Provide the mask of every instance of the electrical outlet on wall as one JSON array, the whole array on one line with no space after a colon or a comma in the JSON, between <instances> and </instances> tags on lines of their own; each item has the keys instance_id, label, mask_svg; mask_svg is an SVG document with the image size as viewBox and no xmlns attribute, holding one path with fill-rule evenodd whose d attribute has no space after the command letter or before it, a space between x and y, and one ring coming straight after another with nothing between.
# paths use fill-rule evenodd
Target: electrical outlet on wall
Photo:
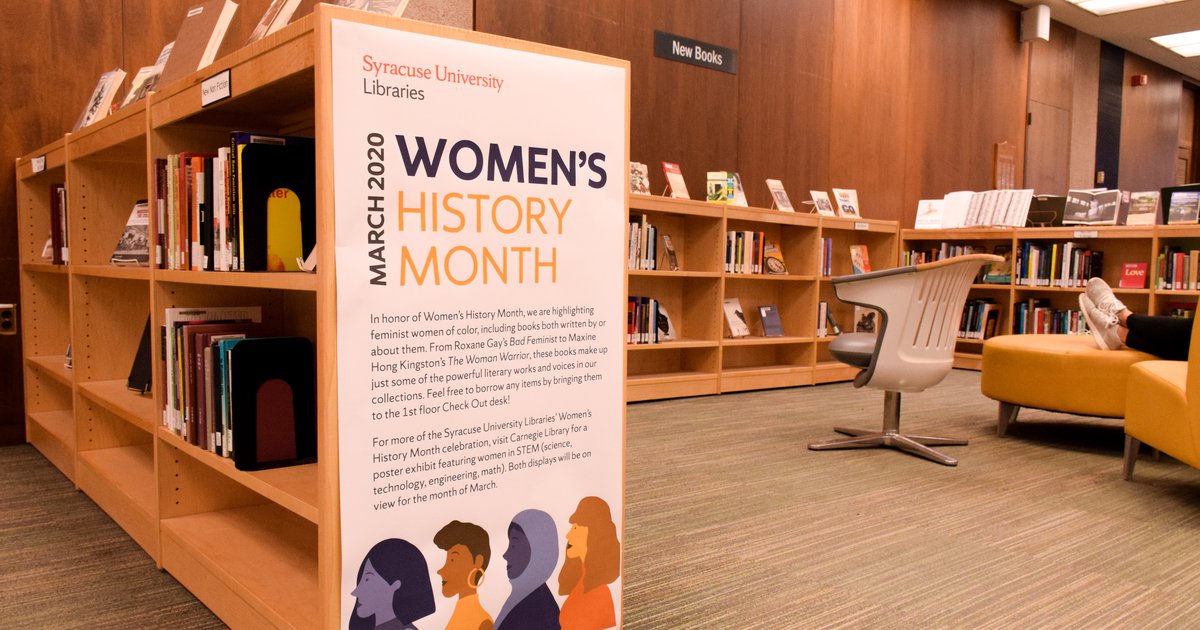
<instances>
[{"instance_id":1,"label":"electrical outlet on wall","mask_svg":"<svg viewBox=\"0 0 1200 630\"><path fill-rule=\"evenodd\" d=\"M16 334L17 327L16 312L16 304L0 304L0 335L12 335Z\"/></svg>"}]
</instances>

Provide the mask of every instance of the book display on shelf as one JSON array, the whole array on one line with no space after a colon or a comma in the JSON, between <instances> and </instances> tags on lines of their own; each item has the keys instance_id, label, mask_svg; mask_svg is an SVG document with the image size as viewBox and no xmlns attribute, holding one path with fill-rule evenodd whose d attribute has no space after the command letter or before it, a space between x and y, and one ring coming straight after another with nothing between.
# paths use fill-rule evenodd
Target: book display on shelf
<instances>
[{"instance_id":1,"label":"book display on shelf","mask_svg":"<svg viewBox=\"0 0 1200 630\"><path fill-rule=\"evenodd\" d=\"M105 118L110 112L116 95L127 73L119 67L102 74L86 106L73 126L71 131L76 131Z\"/></svg>"},{"instance_id":2,"label":"book display on shelf","mask_svg":"<svg viewBox=\"0 0 1200 630\"><path fill-rule=\"evenodd\" d=\"M944 227L944 199L926 199L919 200L914 222L914 229L940 229Z\"/></svg>"},{"instance_id":3,"label":"book display on shelf","mask_svg":"<svg viewBox=\"0 0 1200 630\"><path fill-rule=\"evenodd\" d=\"M706 190L706 200L710 202L721 203L732 203L734 198L735 181L732 173L725 171L707 171Z\"/></svg>"},{"instance_id":4,"label":"book display on shelf","mask_svg":"<svg viewBox=\"0 0 1200 630\"><path fill-rule=\"evenodd\" d=\"M1089 189L1083 190L1073 189L1068 191L1064 216L1062 221L1064 225L1116 225L1121 202L1121 194L1120 190L1098 189Z\"/></svg>"},{"instance_id":5,"label":"book display on shelf","mask_svg":"<svg viewBox=\"0 0 1200 630\"><path fill-rule=\"evenodd\" d=\"M837 211L835 211L833 204L827 192L815 190L811 190L810 195L816 211L819 215L832 217L839 216Z\"/></svg>"},{"instance_id":6,"label":"book display on shelf","mask_svg":"<svg viewBox=\"0 0 1200 630\"><path fill-rule=\"evenodd\" d=\"M149 229L149 209L148 202L143 199L135 203L116 246L110 259L113 264L124 265L145 265L149 263L150 244Z\"/></svg>"},{"instance_id":7,"label":"book display on shelf","mask_svg":"<svg viewBox=\"0 0 1200 630\"><path fill-rule=\"evenodd\" d=\"M132 80L129 90L119 106L123 108L145 98L148 93L156 86L166 62L174 46L173 41L163 46L154 64L150 66L146 66L139 69Z\"/></svg>"},{"instance_id":8,"label":"book display on shelf","mask_svg":"<svg viewBox=\"0 0 1200 630\"><path fill-rule=\"evenodd\" d=\"M678 199L690 199L684 178L680 167L678 164L667 162L662 163L663 170L667 183L667 189L670 197Z\"/></svg>"},{"instance_id":9,"label":"book display on shelf","mask_svg":"<svg viewBox=\"0 0 1200 630\"><path fill-rule=\"evenodd\" d=\"M1033 190L1000 189L979 192L971 191L956 191L948 193L943 197L941 216L941 228L977 227L981 226L1010 227L1019 227L1024 226L1029 216L1031 204L1034 197Z\"/></svg>"},{"instance_id":10,"label":"book display on shelf","mask_svg":"<svg viewBox=\"0 0 1200 630\"><path fill-rule=\"evenodd\" d=\"M729 273L742 274L755 274L764 273L763 264L765 241L765 236L763 232L743 230L727 231L726 240L725 271Z\"/></svg>"},{"instance_id":11,"label":"book display on shelf","mask_svg":"<svg viewBox=\"0 0 1200 630\"><path fill-rule=\"evenodd\" d=\"M1143 192L1131 192L1124 225L1154 225L1158 222L1159 213L1160 191L1145 191Z\"/></svg>"},{"instance_id":12,"label":"book display on shelf","mask_svg":"<svg viewBox=\"0 0 1200 630\"><path fill-rule=\"evenodd\" d=\"M1147 288L1147 272L1148 264L1144 262L1124 262L1122 266L1121 276L1118 284L1119 288L1138 289L1143 289Z\"/></svg>"},{"instance_id":13,"label":"book display on shelf","mask_svg":"<svg viewBox=\"0 0 1200 630\"><path fill-rule=\"evenodd\" d=\"M834 204L839 217L858 218L862 216L860 211L857 190L853 189L848 189L832 188Z\"/></svg>"},{"instance_id":14,"label":"book display on shelf","mask_svg":"<svg viewBox=\"0 0 1200 630\"><path fill-rule=\"evenodd\" d=\"M763 330L763 337L781 337L784 335L783 328L777 305L760 305L758 309Z\"/></svg>"},{"instance_id":15,"label":"book display on shelf","mask_svg":"<svg viewBox=\"0 0 1200 630\"><path fill-rule=\"evenodd\" d=\"M768 189L771 194L772 198L773 207L781 211L790 212L796 212L789 198L781 180L773 179L767 179L766 182Z\"/></svg>"},{"instance_id":16,"label":"book display on shelf","mask_svg":"<svg viewBox=\"0 0 1200 630\"><path fill-rule=\"evenodd\" d=\"M627 247L628 251L627 269L638 270L657 270L657 257L658 229L650 223L648 215L642 214L629 222L628 241Z\"/></svg>"},{"instance_id":17,"label":"book display on shelf","mask_svg":"<svg viewBox=\"0 0 1200 630\"><path fill-rule=\"evenodd\" d=\"M784 275L788 274L788 269L785 261L783 252L778 242L771 240L765 240L763 247L763 272L767 274L776 275Z\"/></svg>"},{"instance_id":18,"label":"book display on shelf","mask_svg":"<svg viewBox=\"0 0 1200 630\"><path fill-rule=\"evenodd\" d=\"M737 172L732 172L733 184L733 194L729 204L740 207L748 207L748 203L743 183L739 173Z\"/></svg>"},{"instance_id":19,"label":"book display on shelf","mask_svg":"<svg viewBox=\"0 0 1200 630\"><path fill-rule=\"evenodd\" d=\"M1178 246L1169 245L1163 247L1157 258L1156 265L1156 287L1161 290L1194 290L1196 286L1197 263L1200 258L1200 250L1185 250Z\"/></svg>"},{"instance_id":20,"label":"book display on shelf","mask_svg":"<svg viewBox=\"0 0 1200 630\"><path fill-rule=\"evenodd\" d=\"M1191 190L1175 189L1168 195L1164 195L1163 201L1167 208L1167 224L1171 225L1184 224L1196 224L1200 218L1200 190Z\"/></svg>"},{"instance_id":21,"label":"book display on shelf","mask_svg":"<svg viewBox=\"0 0 1200 630\"><path fill-rule=\"evenodd\" d=\"M649 173L647 164L636 162L629 162L629 175L630 193L644 195L650 195Z\"/></svg>"},{"instance_id":22,"label":"book display on shelf","mask_svg":"<svg viewBox=\"0 0 1200 630\"><path fill-rule=\"evenodd\" d=\"M666 256L667 270L672 271L678 271L680 268L677 253L670 235L664 232L661 236L663 250Z\"/></svg>"},{"instance_id":23,"label":"book display on shelf","mask_svg":"<svg viewBox=\"0 0 1200 630\"><path fill-rule=\"evenodd\" d=\"M857 274L868 273L872 271L868 246L863 244L850 245L850 260L852 269L852 273Z\"/></svg>"},{"instance_id":24,"label":"book display on shelf","mask_svg":"<svg viewBox=\"0 0 1200 630\"><path fill-rule=\"evenodd\" d=\"M68 207L65 184L55 183L50 186L50 234L52 263L58 265L65 264L69 259L69 247L67 227L68 217Z\"/></svg>"},{"instance_id":25,"label":"book display on shelf","mask_svg":"<svg viewBox=\"0 0 1200 630\"><path fill-rule=\"evenodd\" d=\"M992 253L1004 257L1003 262L993 263L985 267L980 282L988 284L1010 284L1012 281L1012 248L1010 244L998 244L994 246Z\"/></svg>"},{"instance_id":26,"label":"book display on shelf","mask_svg":"<svg viewBox=\"0 0 1200 630\"><path fill-rule=\"evenodd\" d=\"M723 306L723 310L726 324L730 337L735 338L745 337L750 335L750 330L747 322L745 318L744 311L739 298L734 297L724 299Z\"/></svg>"},{"instance_id":27,"label":"book display on shelf","mask_svg":"<svg viewBox=\"0 0 1200 630\"><path fill-rule=\"evenodd\" d=\"M287 25L300 7L302 3L306 5L305 10L300 11L301 15L311 12L313 0L272 0L258 22L248 39L246 45L255 42L270 34L275 32Z\"/></svg>"},{"instance_id":28,"label":"book display on shelf","mask_svg":"<svg viewBox=\"0 0 1200 630\"><path fill-rule=\"evenodd\" d=\"M997 334L999 318L999 307L992 298L974 298L966 300L960 321L958 337L963 339L986 340Z\"/></svg>"},{"instance_id":29,"label":"book display on shelf","mask_svg":"<svg viewBox=\"0 0 1200 630\"><path fill-rule=\"evenodd\" d=\"M223 44L230 24L239 6L231 0L206 0L200 4L192 6L187 12L180 26L171 51L162 69L158 82L165 86L212 64Z\"/></svg>"}]
</instances>

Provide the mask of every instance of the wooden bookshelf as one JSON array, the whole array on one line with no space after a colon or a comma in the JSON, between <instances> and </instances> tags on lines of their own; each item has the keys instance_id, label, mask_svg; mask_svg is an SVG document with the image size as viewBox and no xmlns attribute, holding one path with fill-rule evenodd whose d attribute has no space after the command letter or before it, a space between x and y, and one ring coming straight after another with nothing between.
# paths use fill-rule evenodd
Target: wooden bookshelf
<instances>
[{"instance_id":1,"label":"wooden bookshelf","mask_svg":"<svg viewBox=\"0 0 1200 630\"><path fill-rule=\"evenodd\" d=\"M867 244L875 269L892 267L897 256L897 222L830 218L765 209L650 196L630 195L630 222L644 219L673 240L680 269L667 271L666 255L659 251L658 270L630 269L627 275L630 296L655 297L667 310L680 338L655 344L628 344L627 348L627 399L633 401L805 385L850 379L857 372L833 360L828 353L826 340L817 337L817 303L823 299L837 305L829 278L820 274L822 238L829 238L833 244L834 275L850 273L849 252L850 244ZM787 274L739 273L725 271L726 234L731 231L761 232L766 240L778 243L787 267ZM737 296L752 332L750 337L730 338L724 320L723 301ZM762 305L776 305L780 314L784 337L764 337L757 309ZM852 309L839 307L835 314L842 326L851 326Z\"/></svg>"},{"instance_id":2,"label":"wooden bookshelf","mask_svg":"<svg viewBox=\"0 0 1200 630\"><path fill-rule=\"evenodd\" d=\"M1028 243L1043 245L1078 243L1092 250L1104 253L1101 276L1132 311L1153 314L1165 314L1176 305L1195 309L1200 290L1164 290L1154 286L1157 253L1164 247L1174 245L1186 250L1200 249L1200 226L1162 225L1158 226L1076 226L1029 228L971 228L936 230L902 230L901 251L935 249L942 244L973 246L990 253L999 245L1010 247L1014 254ZM1000 305L1001 315L999 330L1005 335L1015 330L1014 313L1018 303L1041 299L1057 310L1077 310L1082 286L1034 286L1021 284L1014 269L1013 279L1007 284L974 284L969 294L969 298L990 298ZM959 339L956 350L955 366L968 369L981 369L982 340ZM1122 266L1126 263L1147 263L1149 279L1146 288L1120 288Z\"/></svg>"}]
</instances>

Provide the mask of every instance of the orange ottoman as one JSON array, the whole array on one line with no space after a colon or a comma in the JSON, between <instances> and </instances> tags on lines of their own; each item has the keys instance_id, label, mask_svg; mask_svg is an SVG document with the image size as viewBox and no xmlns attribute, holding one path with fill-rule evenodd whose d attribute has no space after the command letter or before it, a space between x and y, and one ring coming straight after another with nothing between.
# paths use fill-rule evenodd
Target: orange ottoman
<instances>
[{"instance_id":1,"label":"orange ottoman","mask_svg":"<svg viewBox=\"0 0 1200 630\"><path fill-rule=\"evenodd\" d=\"M1124 418L1127 383L1130 366L1141 361L1156 360L1156 356L1130 349L1107 351L1099 349L1090 335L1029 334L996 336L984 342L982 359L981 390L984 395L999 402L998 435L1005 435L1009 424L1015 421L1021 406L1081 415Z\"/></svg>"}]
</instances>

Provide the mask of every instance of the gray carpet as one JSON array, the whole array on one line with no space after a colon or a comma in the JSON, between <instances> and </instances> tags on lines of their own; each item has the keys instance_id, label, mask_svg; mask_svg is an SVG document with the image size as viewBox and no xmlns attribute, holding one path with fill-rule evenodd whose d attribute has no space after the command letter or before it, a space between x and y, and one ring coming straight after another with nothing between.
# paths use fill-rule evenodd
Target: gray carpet
<instances>
[{"instance_id":1,"label":"gray carpet","mask_svg":"<svg viewBox=\"0 0 1200 630\"><path fill-rule=\"evenodd\" d=\"M807 442L831 437L834 423L874 427L880 423L883 394L837 385L635 404L628 407L625 603L626 628L1181 628L1200 627L1200 472L1166 458L1156 462L1144 454L1131 484L1120 479L1120 423L1025 410L1008 438L995 437L995 404L978 394L978 373L957 371L933 391L905 396L902 428L971 439L970 446L943 448L962 461L953 469L890 450L808 452ZM0 628L220 628L220 622L150 560L106 517L29 446L0 448Z\"/></svg>"}]
</instances>

